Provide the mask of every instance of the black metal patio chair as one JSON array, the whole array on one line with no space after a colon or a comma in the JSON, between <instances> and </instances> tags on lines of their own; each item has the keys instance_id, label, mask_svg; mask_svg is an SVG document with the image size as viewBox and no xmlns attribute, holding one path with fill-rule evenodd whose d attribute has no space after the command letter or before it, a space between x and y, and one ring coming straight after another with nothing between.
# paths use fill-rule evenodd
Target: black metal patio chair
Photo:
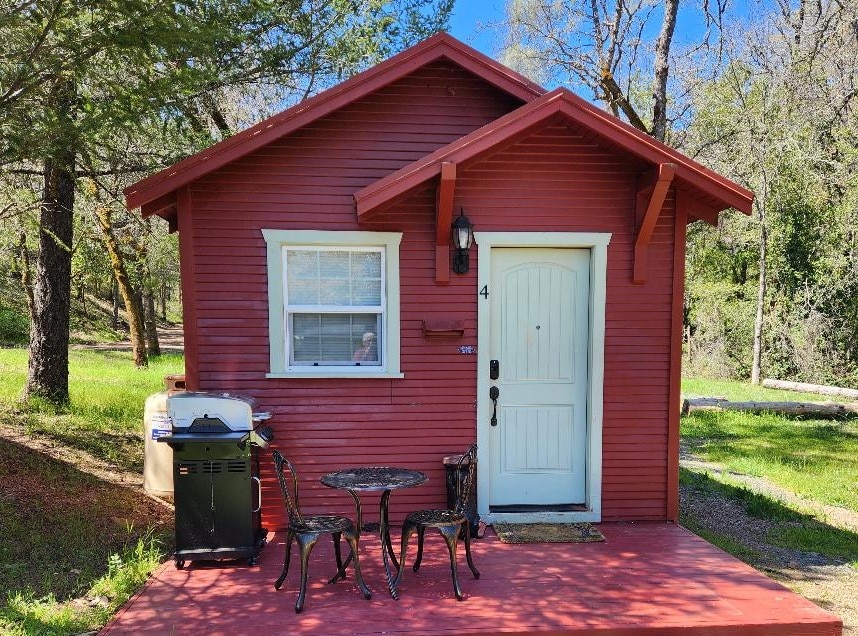
<instances>
[{"instance_id":1,"label":"black metal patio chair","mask_svg":"<svg viewBox=\"0 0 858 636\"><path fill-rule=\"evenodd\" d=\"M410 538L416 531L418 535L418 553L412 569L418 571L422 560L425 532L427 528L437 528L445 540L449 551L453 584L456 597L460 602L464 598L458 581L457 564L457 546L460 535L464 537L466 556L468 565L475 579L479 578L480 574L473 562L471 553L469 520L466 514L466 507L475 484L477 455L477 445L473 444L459 460L456 471L456 506L452 509L432 509L413 512L406 517L402 529L399 568L394 585L395 589L403 577L407 547Z\"/></svg>"},{"instance_id":2,"label":"black metal patio chair","mask_svg":"<svg viewBox=\"0 0 858 636\"><path fill-rule=\"evenodd\" d=\"M364 582L360 570L358 554L359 533L354 522L347 517L334 515L302 515L299 501L298 476L291 462L275 449L272 454L288 517L285 558L282 572L274 584L275 589L279 590L288 573L292 542L296 538L300 548L301 564L301 575L300 590L295 606L296 613L302 611L305 599L308 574L308 563L310 554L320 535L331 534L333 538L338 573L328 582L333 583L338 579L345 579L346 575L341 553L340 540L343 534L350 547L354 562L355 577L361 591L366 599L371 599L371 592ZM287 479L286 472L291 476L291 486Z\"/></svg>"}]
</instances>

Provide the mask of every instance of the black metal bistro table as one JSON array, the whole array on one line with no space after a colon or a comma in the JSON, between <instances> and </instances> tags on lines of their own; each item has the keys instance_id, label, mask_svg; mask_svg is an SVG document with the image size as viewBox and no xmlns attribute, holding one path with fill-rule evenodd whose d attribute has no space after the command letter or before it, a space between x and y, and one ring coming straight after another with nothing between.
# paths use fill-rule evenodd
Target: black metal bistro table
<instances>
[{"instance_id":1,"label":"black metal bistro table","mask_svg":"<svg viewBox=\"0 0 858 636\"><path fill-rule=\"evenodd\" d=\"M394 585L395 575L390 568L391 563L397 572L399 565L394 553L389 529L388 508L390 495L393 490L418 486L429 480L423 472L405 468L391 467L359 467L341 470L324 475L320 481L324 486L348 491L355 502L357 528L360 533L362 526L362 511L358 492L381 492L379 523L379 534L382 547L382 556L389 592L394 599L399 598ZM350 554L344 568L354 555Z\"/></svg>"}]
</instances>

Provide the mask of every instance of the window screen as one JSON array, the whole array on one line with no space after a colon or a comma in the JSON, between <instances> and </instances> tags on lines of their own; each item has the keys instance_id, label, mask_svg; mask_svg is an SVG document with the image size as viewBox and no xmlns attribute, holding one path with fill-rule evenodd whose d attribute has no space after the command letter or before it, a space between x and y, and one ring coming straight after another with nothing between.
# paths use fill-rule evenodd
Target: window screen
<instances>
[{"instance_id":1,"label":"window screen","mask_svg":"<svg viewBox=\"0 0 858 636\"><path fill-rule=\"evenodd\" d=\"M302 366L380 366L383 359L380 343L384 341L384 254L381 248L296 247L286 249L285 283L287 338L290 365Z\"/></svg>"}]
</instances>

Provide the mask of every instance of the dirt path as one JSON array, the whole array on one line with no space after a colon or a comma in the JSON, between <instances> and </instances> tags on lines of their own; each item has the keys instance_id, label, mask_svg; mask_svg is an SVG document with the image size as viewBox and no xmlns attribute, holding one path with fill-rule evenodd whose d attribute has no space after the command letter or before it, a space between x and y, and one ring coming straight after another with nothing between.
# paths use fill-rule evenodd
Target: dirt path
<instances>
[{"instance_id":1,"label":"dirt path","mask_svg":"<svg viewBox=\"0 0 858 636\"><path fill-rule=\"evenodd\" d=\"M680 510L682 515L705 529L728 537L748 551L743 560L777 580L795 592L838 615L844 622L843 635L858 636L858 569L842 562L817 553L808 553L773 545L767 541L769 532L778 526L778 522L749 516L739 501L716 494L700 492L692 487L682 486L680 490ZM687 469L729 476L731 480L755 492L778 499L814 516L824 523L843 529L858 532L858 514L853 511L809 500L764 479L727 471L723 466L700 460L683 448L680 464Z\"/></svg>"},{"instance_id":2,"label":"dirt path","mask_svg":"<svg viewBox=\"0 0 858 636\"><path fill-rule=\"evenodd\" d=\"M183 353L184 349L184 336L182 323L177 325L159 326L158 331L159 344L162 353ZM117 342L88 344L77 344L72 346L72 348L79 349L98 350L105 351L131 351L131 344L130 340Z\"/></svg>"}]
</instances>

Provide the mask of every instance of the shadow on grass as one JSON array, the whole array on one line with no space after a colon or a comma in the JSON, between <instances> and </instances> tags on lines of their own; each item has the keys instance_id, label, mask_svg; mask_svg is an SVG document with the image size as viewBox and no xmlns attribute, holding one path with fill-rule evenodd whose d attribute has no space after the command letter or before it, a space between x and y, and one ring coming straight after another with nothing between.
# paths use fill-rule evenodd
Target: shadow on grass
<instances>
[{"instance_id":1,"label":"shadow on grass","mask_svg":"<svg viewBox=\"0 0 858 636\"><path fill-rule=\"evenodd\" d=\"M0 612L8 618L16 615L14 599L36 599L52 596L60 602L80 596L108 571L110 562L151 531L167 552L172 541L173 513L140 492L100 480L74 466L0 437L0 589L7 593L0 600Z\"/></svg>"},{"instance_id":2,"label":"shadow on grass","mask_svg":"<svg viewBox=\"0 0 858 636\"><path fill-rule=\"evenodd\" d=\"M811 515L797 511L772 497L752 491L748 488L724 483L712 478L707 474L680 468L680 484L688 488L699 496L719 495L740 502L748 516L775 522L776 526L768 531L766 539L771 545L799 551L809 554L819 554L837 562L858 564L858 533L835 527ZM703 536L739 558L748 557L755 558L754 554L742 554L742 546L722 545Z\"/></svg>"},{"instance_id":3,"label":"shadow on grass","mask_svg":"<svg viewBox=\"0 0 858 636\"><path fill-rule=\"evenodd\" d=\"M769 413L757 414L734 412L701 411L681 418L683 442L692 452L704 459L725 464L728 468L759 475L763 470L776 480L778 471L783 471L782 477L790 474L791 488L825 503L858 509L858 492L853 488L858 479L858 464L853 460L858 454L858 420L791 419Z\"/></svg>"}]
</instances>

